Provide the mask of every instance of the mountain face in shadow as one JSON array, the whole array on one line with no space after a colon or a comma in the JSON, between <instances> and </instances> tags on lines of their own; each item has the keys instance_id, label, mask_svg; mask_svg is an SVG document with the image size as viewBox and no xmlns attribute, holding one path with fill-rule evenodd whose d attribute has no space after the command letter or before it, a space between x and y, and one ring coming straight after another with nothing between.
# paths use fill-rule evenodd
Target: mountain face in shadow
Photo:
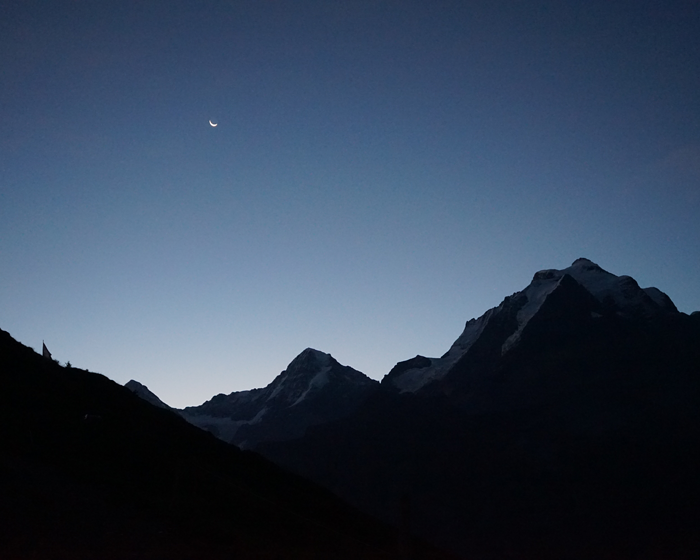
<instances>
[{"instance_id":1,"label":"mountain face in shadow","mask_svg":"<svg viewBox=\"0 0 700 560\"><path fill-rule=\"evenodd\" d=\"M443 554L417 542L401 540L395 530L366 516L317 485L282 470L260 456L226 444L190 424L169 409L156 407L101 375L74 368L63 368L13 340L9 334L0 330L0 555L3 559L106 558L122 559L251 558L404 558L406 549L419 558L448 558Z\"/></svg>"},{"instance_id":2,"label":"mountain face in shadow","mask_svg":"<svg viewBox=\"0 0 700 560\"><path fill-rule=\"evenodd\" d=\"M452 348L442 358L417 357L398 364L382 381L381 388L352 417L310 428L301 439L261 443L256 449L271 459L319 482L372 514L385 518L397 496L410 496L412 524L416 532L469 558L693 558L700 550L696 519L700 518L700 341L700 315L680 314L667 296L655 288L641 289L632 278L610 274L584 258L566 269L537 272L528 288L511 296L479 318L470 320Z\"/></svg>"},{"instance_id":3,"label":"mountain face in shadow","mask_svg":"<svg viewBox=\"0 0 700 560\"><path fill-rule=\"evenodd\" d=\"M307 349L268 388L217 396L203 406L185 410L183 416L229 441L243 442L272 460L327 487L366 512L387 520L395 519L396 503L403 503L404 518L414 532L469 558L695 558L700 546L695 520L700 518L700 486L696 474L700 465L700 314L681 314L667 295L655 288L641 288L634 279L609 273L587 259L578 259L569 268L538 271L530 284L478 318L470 320L448 352L438 359L419 356L397 364L377 386L365 381L359 372L330 381L330 356ZM334 416L327 414L346 393L349 404Z\"/></svg>"},{"instance_id":4,"label":"mountain face in shadow","mask_svg":"<svg viewBox=\"0 0 700 560\"><path fill-rule=\"evenodd\" d=\"M218 395L201 405L186 408L179 413L191 423L208 431L225 441L246 448L255 448L261 441L294 439L302 436L310 426L318 425L346 417L357 411L359 407L370 395L378 390L379 383L350 367L341 365L330 355L313 349L307 348L289 364L286 370L281 373L265 388Z\"/></svg>"},{"instance_id":5,"label":"mountain face in shadow","mask_svg":"<svg viewBox=\"0 0 700 560\"><path fill-rule=\"evenodd\" d=\"M569 339L576 345L585 344L584 331L588 324L596 331L596 324L604 325L607 318L617 318L628 323L650 324L681 315L668 297L656 288L641 289L631 277L611 274L583 257L564 270L544 270L536 273L531 283L523 290L505 298L499 306L491 309L479 318L468 321L463 332L445 355L440 358L423 358L417 367L406 367L405 362L392 370L381 382L387 386L402 393L450 393L461 388L462 396L469 397L464 391L490 382L494 371L510 361L522 359L517 351L519 347L527 347L542 341L553 346ZM482 408L489 406L482 397L476 397L473 405ZM505 405L511 409L516 403ZM519 395L521 405L523 396Z\"/></svg>"}]
</instances>

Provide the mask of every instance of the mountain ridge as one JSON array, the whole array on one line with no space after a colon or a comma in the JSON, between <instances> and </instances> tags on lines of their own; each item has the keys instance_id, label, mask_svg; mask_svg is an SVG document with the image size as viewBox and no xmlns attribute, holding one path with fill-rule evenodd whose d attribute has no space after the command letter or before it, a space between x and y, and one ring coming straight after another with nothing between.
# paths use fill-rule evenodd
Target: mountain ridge
<instances>
[{"instance_id":1,"label":"mountain ridge","mask_svg":"<svg viewBox=\"0 0 700 560\"><path fill-rule=\"evenodd\" d=\"M450 371L471 349L486 329L494 329L488 324L498 316L502 354L506 353L517 344L523 332L550 295L558 289L574 289L571 280L590 295L580 297L589 299L590 314L617 313L621 315L647 319L678 312L671 299L657 288L641 289L635 280L628 276L617 276L606 271L588 259L580 258L574 261L571 266L563 270L547 269L536 272L531 282L526 288L507 297L497 306L486 311L482 316L468 321L462 333L447 352L441 358L426 358L431 364L421 361L421 368L392 370L381 382L395 388L402 392L417 392L426 385L444 378ZM563 281L567 285L560 288Z\"/></svg>"},{"instance_id":2,"label":"mountain ridge","mask_svg":"<svg viewBox=\"0 0 700 560\"><path fill-rule=\"evenodd\" d=\"M351 367L342 365L329 354L308 347L289 363L288 367L263 388L218 395L198 406L188 407L180 411L181 415L190 422L212 433L221 439L244 448L253 447L261 440L274 439L289 439L301 436L310 426L335 420L350 414L357 409L368 395L378 387L379 383Z\"/></svg>"},{"instance_id":3,"label":"mountain ridge","mask_svg":"<svg viewBox=\"0 0 700 560\"><path fill-rule=\"evenodd\" d=\"M273 460L324 485L362 509L385 519L394 496L408 493L415 505L414 517L419 533L465 557L542 559L608 557L636 557L641 559L692 558L700 548L693 520L700 516L700 485L695 474L700 465L700 314L662 313L652 319L644 314L619 314L614 307L606 308L569 275L562 277L522 331L518 343L502 353L503 342L518 328L517 313L525 306L518 296L505 299L501 313L492 313L479 336L443 377L423 386L419 392L401 391L386 385L353 417L313 427L299 441L263 442L256 449ZM396 367L398 374L429 369L433 362L420 356Z\"/></svg>"},{"instance_id":4,"label":"mountain ridge","mask_svg":"<svg viewBox=\"0 0 700 560\"><path fill-rule=\"evenodd\" d=\"M264 434L263 420L242 429L261 428L250 447L288 469L316 481L364 511L387 521L397 501L407 499L416 533L465 557L552 560L564 557L636 557L640 559L694 558L700 544L692 519L700 517L700 486L696 474L700 461L700 313L682 314L659 288L641 288L633 278L611 274L588 259L577 259L569 268L538 270L528 286L472 320L441 358L418 356L398 363L348 414L311 423L293 434ZM324 368L318 364L300 375L305 381L291 393L279 421L292 424L309 399L311 382ZM268 385L268 395L286 385L280 381Z\"/></svg>"},{"instance_id":5,"label":"mountain ridge","mask_svg":"<svg viewBox=\"0 0 700 560\"><path fill-rule=\"evenodd\" d=\"M186 422L176 413L149 402L100 374L77 368L63 367L14 340L9 333L0 330L0 496L0 557L5 558L52 560L57 558L122 560L166 558L175 560L239 558L243 560L330 558L401 558L398 531L353 508L322 487L289 472L258 455L224 443ZM409 537L413 552L423 558L447 558L452 557Z\"/></svg>"}]
</instances>

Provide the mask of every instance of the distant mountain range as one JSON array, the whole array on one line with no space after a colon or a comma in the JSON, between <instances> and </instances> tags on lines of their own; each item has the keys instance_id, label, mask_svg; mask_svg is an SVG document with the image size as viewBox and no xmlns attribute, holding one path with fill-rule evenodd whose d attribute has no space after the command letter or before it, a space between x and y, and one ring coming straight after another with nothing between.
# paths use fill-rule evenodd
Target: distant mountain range
<instances>
[{"instance_id":1,"label":"distant mountain range","mask_svg":"<svg viewBox=\"0 0 700 560\"><path fill-rule=\"evenodd\" d=\"M340 365L331 355L308 348L293 360L284 372L279 375L265 388L216 396L200 406L186 408L181 413L185 419L223 439L244 448L254 448L260 441L292 439L303 436L308 427L338 419L353 414L370 393L378 389L380 383L349 367Z\"/></svg>"},{"instance_id":2,"label":"distant mountain range","mask_svg":"<svg viewBox=\"0 0 700 560\"><path fill-rule=\"evenodd\" d=\"M289 473L259 455L226 444L191 425L150 394L142 393L150 404L104 376L76 368L62 367L14 340L6 331L0 331L0 558L10 560L91 560L96 558L112 560L275 559L345 558L400 559L408 557L446 559L450 556L412 538L406 527L399 530L367 516L316 484ZM400 526L400 506L396 502L395 524Z\"/></svg>"},{"instance_id":3,"label":"distant mountain range","mask_svg":"<svg viewBox=\"0 0 700 560\"><path fill-rule=\"evenodd\" d=\"M633 278L611 274L587 259L577 259L569 268L538 271L530 284L478 318L470 320L447 353L438 359L419 356L399 363L378 383L318 350L306 349L267 387L217 396L200 406L178 411L185 419L228 442L257 451L281 465L317 481L365 511L388 520L394 515L397 501L404 500L414 532L470 558L692 558L700 549L700 539L693 520L700 518L700 485L695 474L700 466L700 314L681 314L667 295L655 288L641 288ZM132 381L128 386L158 406L158 397Z\"/></svg>"},{"instance_id":4,"label":"distant mountain range","mask_svg":"<svg viewBox=\"0 0 700 560\"><path fill-rule=\"evenodd\" d=\"M209 432L228 443L232 443L243 449L254 448L262 441L294 439L303 436L309 427L346 417L357 411L361 404L374 392L379 391L379 383L354 369L340 364L329 354L307 348L289 364L286 370L281 373L265 388L216 395L204 404L179 410L173 409L163 402L144 385L132 379L124 386L145 400L156 406L176 411L189 422Z\"/></svg>"}]
</instances>

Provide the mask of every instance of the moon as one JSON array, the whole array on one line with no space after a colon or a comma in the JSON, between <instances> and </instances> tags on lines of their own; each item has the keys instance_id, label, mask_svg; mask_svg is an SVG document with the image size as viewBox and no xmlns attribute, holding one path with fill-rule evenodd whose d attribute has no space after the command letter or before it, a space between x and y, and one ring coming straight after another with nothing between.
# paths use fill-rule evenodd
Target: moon
<instances>
[{"instance_id":1,"label":"moon","mask_svg":"<svg viewBox=\"0 0 700 560\"><path fill-rule=\"evenodd\" d=\"M218 125L218 123L214 123L210 120L209 119L209 124L213 127L219 126Z\"/></svg>"}]
</instances>

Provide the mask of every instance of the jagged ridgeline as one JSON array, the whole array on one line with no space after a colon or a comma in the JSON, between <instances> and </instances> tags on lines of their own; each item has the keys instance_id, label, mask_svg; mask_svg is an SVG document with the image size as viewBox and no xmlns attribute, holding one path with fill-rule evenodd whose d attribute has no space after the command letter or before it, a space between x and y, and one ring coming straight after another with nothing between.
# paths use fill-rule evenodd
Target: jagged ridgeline
<instances>
[{"instance_id":1,"label":"jagged ridgeline","mask_svg":"<svg viewBox=\"0 0 700 560\"><path fill-rule=\"evenodd\" d=\"M316 484L289 473L260 456L225 443L186 422L173 411L147 403L127 389L98 374L74 368L64 368L17 342L6 332L0 331L0 558L7 559L146 559L399 558L406 550L420 558L446 558L450 557L417 541L404 539L404 534L367 516Z\"/></svg>"},{"instance_id":2,"label":"jagged ridgeline","mask_svg":"<svg viewBox=\"0 0 700 560\"><path fill-rule=\"evenodd\" d=\"M346 417L357 411L361 404L379 387L379 383L350 367L339 364L331 355L308 348L298 356L265 388L219 395L199 406L186 408L181 413L185 419L226 441L245 448L255 448L260 441L293 439L303 436L309 427Z\"/></svg>"},{"instance_id":3,"label":"jagged ridgeline","mask_svg":"<svg viewBox=\"0 0 700 560\"><path fill-rule=\"evenodd\" d=\"M700 548L700 535L695 522L700 516L700 314L680 313L669 297L657 288L641 288L632 277L614 275L587 259L577 259L569 268L538 271L525 289L510 296L480 317L467 321L464 331L441 358L418 356L398 363L378 384L320 351L307 349L265 388L216 396L205 404L180 411L184 418L226 440L249 448L323 485L365 511L386 520L395 519L398 500L405 504L412 531L467 558L695 558Z\"/></svg>"}]
</instances>

